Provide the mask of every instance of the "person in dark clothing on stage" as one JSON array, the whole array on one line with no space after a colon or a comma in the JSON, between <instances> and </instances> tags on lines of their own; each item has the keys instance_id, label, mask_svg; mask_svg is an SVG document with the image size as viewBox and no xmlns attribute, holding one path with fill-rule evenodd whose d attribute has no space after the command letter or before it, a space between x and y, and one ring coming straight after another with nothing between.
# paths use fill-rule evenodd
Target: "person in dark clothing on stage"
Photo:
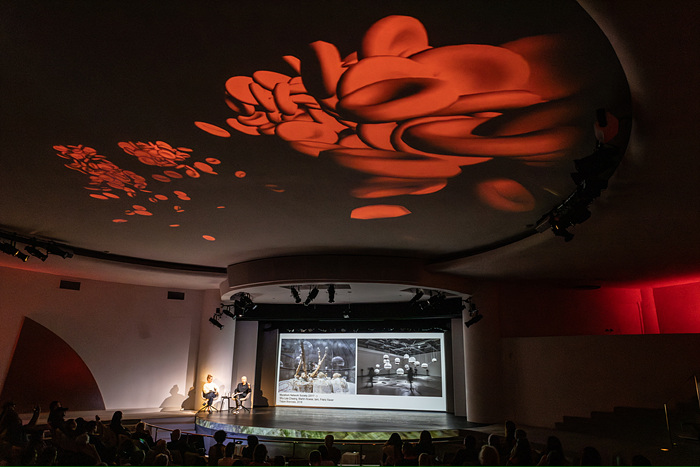
<instances>
[{"instance_id":1,"label":"person in dark clothing on stage","mask_svg":"<svg viewBox=\"0 0 700 467\"><path fill-rule=\"evenodd\" d=\"M247 376L241 376L241 382L237 386L235 390L233 398L234 398L236 404L235 413L238 413L242 405L243 401L247 400L251 393L251 387L247 380Z\"/></svg>"},{"instance_id":2,"label":"person in dark clothing on stage","mask_svg":"<svg viewBox=\"0 0 700 467\"><path fill-rule=\"evenodd\" d=\"M413 382L414 372L412 368L409 368L406 373L408 382L409 382L409 386L412 393L413 391Z\"/></svg>"}]
</instances>

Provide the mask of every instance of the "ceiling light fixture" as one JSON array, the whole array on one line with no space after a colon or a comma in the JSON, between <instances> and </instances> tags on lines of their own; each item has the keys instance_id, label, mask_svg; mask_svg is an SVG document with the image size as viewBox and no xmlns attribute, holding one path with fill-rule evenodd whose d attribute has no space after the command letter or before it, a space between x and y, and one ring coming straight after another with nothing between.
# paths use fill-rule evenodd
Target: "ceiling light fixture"
<instances>
[{"instance_id":1,"label":"ceiling light fixture","mask_svg":"<svg viewBox=\"0 0 700 467\"><path fill-rule=\"evenodd\" d=\"M209 322L213 325L219 328L219 330L222 330L224 326L219 320L220 320L222 316L222 312L220 308L216 308L216 312L213 316L209 318Z\"/></svg>"},{"instance_id":2,"label":"ceiling light fixture","mask_svg":"<svg viewBox=\"0 0 700 467\"><path fill-rule=\"evenodd\" d=\"M310 291L306 299L303 304L304 306L308 306L317 296L319 292L318 288L315 285Z\"/></svg>"},{"instance_id":3,"label":"ceiling light fixture","mask_svg":"<svg viewBox=\"0 0 700 467\"><path fill-rule=\"evenodd\" d=\"M221 312L227 316L233 319L235 319L235 317L234 313L231 312L231 309L232 305L226 305L222 304L221 308ZM219 310L219 308L217 308L217 313Z\"/></svg>"},{"instance_id":4,"label":"ceiling light fixture","mask_svg":"<svg viewBox=\"0 0 700 467\"><path fill-rule=\"evenodd\" d=\"M290 289L291 289L291 293L294 299L297 304L301 303L302 300L297 289L293 286L291 286Z\"/></svg>"},{"instance_id":5,"label":"ceiling light fixture","mask_svg":"<svg viewBox=\"0 0 700 467\"><path fill-rule=\"evenodd\" d=\"M424 293L424 291L423 290L419 288L420 289L416 289L415 295L413 297L409 302L409 306L412 306L418 302L419 299L423 297Z\"/></svg>"},{"instance_id":6,"label":"ceiling light fixture","mask_svg":"<svg viewBox=\"0 0 700 467\"><path fill-rule=\"evenodd\" d=\"M24 262L28 260L29 256L23 253L15 247L15 242L10 243L0 243L0 250L9 255L14 256Z\"/></svg>"},{"instance_id":7,"label":"ceiling light fixture","mask_svg":"<svg viewBox=\"0 0 700 467\"><path fill-rule=\"evenodd\" d=\"M49 256L48 252L44 253L39 250L39 249L32 245L25 247L25 250L31 254L33 256L41 260L41 261L45 261L48 257Z\"/></svg>"},{"instance_id":8,"label":"ceiling light fixture","mask_svg":"<svg viewBox=\"0 0 700 467\"><path fill-rule=\"evenodd\" d=\"M483 319L483 315L479 311L476 306L471 300L471 298L468 298L463 305L463 309L468 307L470 319L464 322L465 326L468 328Z\"/></svg>"}]
</instances>

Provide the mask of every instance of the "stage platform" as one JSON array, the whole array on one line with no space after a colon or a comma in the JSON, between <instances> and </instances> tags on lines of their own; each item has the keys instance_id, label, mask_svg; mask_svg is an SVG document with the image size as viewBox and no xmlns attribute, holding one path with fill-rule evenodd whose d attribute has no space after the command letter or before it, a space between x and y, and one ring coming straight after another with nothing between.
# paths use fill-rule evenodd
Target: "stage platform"
<instances>
[{"instance_id":1,"label":"stage platform","mask_svg":"<svg viewBox=\"0 0 700 467\"><path fill-rule=\"evenodd\" d=\"M398 432L403 439L418 439L421 431L428 430L434 439L452 439L462 437L469 430L483 425L468 422L465 418L442 412L312 408L281 407L254 408L251 412L230 413L226 410L210 414L200 413L196 415L195 425L210 431L223 430L228 433L246 436L250 434L265 438L275 438L321 440L328 434L332 434L337 441L386 441L392 432Z\"/></svg>"}]
</instances>

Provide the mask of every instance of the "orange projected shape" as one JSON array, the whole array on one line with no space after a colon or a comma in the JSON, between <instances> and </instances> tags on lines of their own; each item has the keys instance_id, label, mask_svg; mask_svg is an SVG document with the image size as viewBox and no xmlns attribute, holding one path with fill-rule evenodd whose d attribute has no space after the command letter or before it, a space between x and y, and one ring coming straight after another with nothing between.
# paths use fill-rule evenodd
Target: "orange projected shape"
<instances>
[{"instance_id":1,"label":"orange projected shape","mask_svg":"<svg viewBox=\"0 0 700 467\"><path fill-rule=\"evenodd\" d=\"M387 177L375 177L366 183L364 186L353 189L351 193L355 198L377 198L404 195L422 195L436 192L444 188L448 184L446 179L441 180L431 179L426 180L414 179L399 179Z\"/></svg>"},{"instance_id":2,"label":"orange projected shape","mask_svg":"<svg viewBox=\"0 0 700 467\"><path fill-rule=\"evenodd\" d=\"M306 62L302 63L301 72L303 81L310 94L323 99L336 95L336 86L340 77L345 70L342 63L340 55L335 45L329 43L324 41L315 41L309 45L315 54L312 59Z\"/></svg>"},{"instance_id":3,"label":"orange projected shape","mask_svg":"<svg viewBox=\"0 0 700 467\"><path fill-rule=\"evenodd\" d=\"M252 135L258 136L260 134L255 126L250 126L240 123L237 119L233 118L226 119L226 123L234 129L242 133Z\"/></svg>"},{"instance_id":4,"label":"orange projected shape","mask_svg":"<svg viewBox=\"0 0 700 467\"><path fill-rule=\"evenodd\" d=\"M125 219L117 218L115 219L113 219L112 222L117 223L124 223L129 222Z\"/></svg>"},{"instance_id":5,"label":"orange projected shape","mask_svg":"<svg viewBox=\"0 0 700 467\"><path fill-rule=\"evenodd\" d=\"M469 94L511 89L513 90L522 89L528 79L530 70L528 63L522 56L505 48L487 45L465 44L434 48L412 56L411 59L436 71L437 78L450 82L459 94Z\"/></svg>"},{"instance_id":6,"label":"orange projected shape","mask_svg":"<svg viewBox=\"0 0 700 467\"><path fill-rule=\"evenodd\" d=\"M170 224L169 227L176 228L174 227L178 227L181 225L179 224Z\"/></svg>"},{"instance_id":7,"label":"orange projected shape","mask_svg":"<svg viewBox=\"0 0 700 467\"><path fill-rule=\"evenodd\" d=\"M371 205L353 209L350 218L364 220L388 218L395 218L411 214L411 211L404 207L399 205Z\"/></svg>"},{"instance_id":8,"label":"orange projected shape","mask_svg":"<svg viewBox=\"0 0 700 467\"><path fill-rule=\"evenodd\" d=\"M158 201L158 199L154 197L152 197L148 198L149 201L153 203L157 203Z\"/></svg>"},{"instance_id":9,"label":"orange projected shape","mask_svg":"<svg viewBox=\"0 0 700 467\"><path fill-rule=\"evenodd\" d=\"M220 209L225 209L225 206L218 206L215 208Z\"/></svg>"},{"instance_id":10,"label":"orange projected shape","mask_svg":"<svg viewBox=\"0 0 700 467\"><path fill-rule=\"evenodd\" d=\"M410 154L403 154L373 149L339 149L327 151L327 154L331 155L341 165L370 174L375 175L398 178L416 178L420 179L433 178L445 179L458 175L462 171L456 164L433 157Z\"/></svg>"},{"instance_id":11,"label":"orange projected shape","mask_svg":"<svg viewBox=\"0 0 700 467\"><path fill-rule=\"evenodd\" d=\"M103 195L97 194L90 194L89 196L94 198L96 199L100 199L105 200L109 199L108 197Z\"/></svg>"},{"instance_id":12,"label":"orange projected shape","mask_svg":"<svg viewBox=\"0 0 700 467\"><path fill-rule=\"evenodd\" d=\"M533 210L535 206L535 200L532 194L521 184L511 179L493 179L479 183L476 188L477 194L482 201L492 207L501 211L518 212L525 212Z\"/></svg>"},{"instance_id":13,"label":"orange projected shape","mask_svg":"<svg viewBox=\"0 0 700 467\"><path fill-rule=\"evenodd\" d=\"M164 201L164 200L168 200L168 197L164 195L160 194L155 195L155 197L156 199Z\"/></svg>"},{"instance_id":14,"label":"orange projected shape","mask_svg":"<svg viewBox=\"0 0 700 467\"><path fill-rule=\"evenodd\" d=\"M178 172L170 170L167 170L163 172L163 174L170 178L176 179L180 179L183 178L183 175Z\"/></svg>"},{"instance_id":15,"label":"orange projected shape","mask_svg":"<svg viewBox=\"0 0 700 467\"><path fill-rule=\"evenodd\" d=\"M266 111L271 112L276 110L273 96L271 92L260 85L254 82L249 84L250 90L257 103L263 107Z\"/></svg>"},{"instance_id":16,"label":"orange projected shape","mask_svg":"<svg viewBox=\"0 0 700 467\"><path fill-rule=\"evenodd\" d=\"M269 184L265 185L265 187L272 191L277 193L281 193L285 191L285 190L281 188L274 184Z\"/></svg>"},{"instance_id":17,"label":"orange projected shape","mask_svg":"<svg viewBox=\"0 0 700 467\"><path fill-rule=\"evenodd\" d=\"M139 210L138 211L134 211L135 214L143 216L152 216L153 214L151 212Z\"/></svg>"},{"instance_id":18,"label":"orange projected shape","mask_svg":"<svg viewBox=\"0 0 700 467\"><path fill-rule=\"evenodd\" d=\"M300 59L294 56L290 55L286 55L282 57L287 64L298 74L301 74L301 63Z\"/></svg>"},{"instance_id":19,"label":"orange projected shape","mask_svg":"<svg viewBox=\"0 0 700 467\"><path fill-rule=\"evenodd\" d=\"M538 95L525 91L518 90L514 91L498 91L472 94L460 96L458 100L449 106L435 113L435 115L469 115L490 118L502 115L498 112L493 112L492 110L518 109L543 102L542 98Z\"/></svg>"},{"instance_id":20,"label":"orange projected shape","mask_svg":"<svg viewBox=\"0 0 700 467\"><path fill-rule=\"evenodd\" d=\"M222 128L212 124L204 122L199 121L195 121L194 124L202 130L215 136L224 137L231 137L230 133L226 130Z\"/></svg>"},{"instance_id":21,"label":"orange projected shape","mask_svg":"<svg viewBox=\"0 0 700 467\"><path fill-rule=\"evenodd\" d=\"M113 199L118 199L121 198L117 195L113 193L108 192L104 192L103 195Z\"/></svg>"},{"instance_id":22,"label":"orange projected shape","mask_svg":"<svg viewBox=\"0 0 700 467\"><path fill-rule=\"evenodd\" d=\"M205 161L209 164L213 165L217 165L221 164L221 161L219 159L213 158L209 157L211 158L206 158Z\"/></svg>"},{"instance_id":23,"label":"orange projected shape","mask_svg":"<svg viewBox=\"0 0 700 467\"><path fill-rule=\"evenodd\" d=\"M181 191L173 191L173 195L174 193L179 199L184 200L190 200L191 198L185 193Z\"/></svg>"},{"instance_id":24,"label":"orange projected shape","mask_svg":"<svg viewBox=\"0 0 700 467\"><path fill-rule=\"evenodd\" d=\"M154 179L161 182L171 182L171 179L166 176L157 174L153 174L152 177Z\"/></svg>"},{"instance_id":25,"label":"orange projected shape","mask_svg":"<svg viewBox=\"0 0 700 467\"><path fill-rule=\"evenodd\" d=\"M281 112L287 115L294 115L298 110L298 106L291 98L291 89L288 82L281 82L276 84L273 90L273 97L277 106Z\"/></svg>"},{"instance_id":26,"label":"orange projected shape","mask_svg":"<svg viewBox=\"0 0 700 467\"><path fill-rule=\"evenodd\" d=\"M234 175L238 178L243 178L247 175L245 171L236 171Z\"/></svg>"},{"instance_id":27,"label":"orange projected shape","mask_svg":"<svg viewBox=\"0 0 700 467\"><path fill-rule=\"evenodd\" d=\"M577 127L585 119L575 96L585 79L577 79L575 84L562 83L567 70L547 58L548 54L564 59L556 36L527 37L499 46L480 44L461 44L431 47L425 26L417 18L396 15L386 17L373 24L363 36L360 51L351 51L343 58L334 44L320 40L309 44L313 54L303 61L292 55L283 57L298 76L260 70L251 77L233 76L226 83L226 102L235 115L226 122L238 132L253 135L275 135L298 152L316 157L329 157L340 165L370 175L369 181L353 190L353 196L364 198L430 194L445 188L448 179L461 173L462 168L490 162L495 158L508 158L515 163L537 167L551 166L582 144L590 132ZM531 194L514 180L495 179L480 184L479 198L497 210L530 210ZM600 140L608 140L617 130L614 122L604 129L596 128Z\"/></svg>"},{"instance_id":28,"label":"orange projected shape","mask_svg":"<svg viewBox=\"0 0 700 467\"><path fill-rule=\"evenodd\" d=\"M234 98L230 96L225 97L225 101L229 108L235 112L244 115L251 115L255 110L252 105L243 103Z\"/></svg>"},{"instance_id":29,"label":"orange projected shape","mask_svg":"<svg viewBox=\"0 0 700 467\"><path fill-rule=\"evenodd\" d=\"M331 129L327 126L320 123L300 121L281 122L276 128L275 134L286 141L312 141L326 143L335 143L338 139L336 132Z\"/></svg>"},{"instance_id":30,"label":"orange projected shape","mask_svg":"<svg viewBox=\"0 0 700 467\"><path fill-rule=\"evenodd\" d=\"M178 206L174 206L173 208L176 212L180 213L185 211L184 210L182 207Z\"/></svg>"},{"instance_id":31,"label":"orange projected shape","mask_svg":"<svg viewBox=\"0 0 700 467\"><path fill-rule=\"evenodd\" d=\"M235 76L230 78L229 78L225 84L225 88L229 95L245 104L253 105L254 106L258 104L257 100L253 96L248 85L255 83L251 77L243 76Z\"/></svg>"},{"instance_id":32,"label":"orange projected shape","mask_svg":"<svg viewBox=\"0 0 700 467\"><path fill-rule=\"evenodd\" d=\"M272 91L278 83L288 83L290 77L281 73L271 71L261 70L253 73L252 77L254 81L266 89Z\"/></svg>"},{"instance_id":33,"label":"orange projected shape","mask_svg":"<svg viewBox=\"0 0 700 467\"><path fill-rule=\"evenodd\" d=\"M185 174L192 178L199 178L200 176L199 172L193 168L189 166L186 166L185 169Z\"/></svg>"},{"instance_id":34,"label":"orange projected shape","mask_svg":"<svg viewBox=\"0 0 700 467\"><path fill-rule=\"evenodd\" d=\"M139 205L133 205L134 210L140 210L144 211L147 209L143 206Z\"/></svg>"},{"instance_id":35,"label":"orange projected shape","mask_svg":"<svg viewBox=\"0 0 700 467\"><path fill-rule=\"evenodd\" d=\"M420 21L412 17L395 15L386 17L374 23L364 36L361 49L363 58L375 56L398 56L407 57L429 48L428 35L426 29Z\"/></svg>"},{"instance_id":36,"label":"orange projected shape","mask_svg":"<svg viewBox=\"0 0 700 467\"><path fill-rule=\"evenodd\" d=\"M203 172L215 175L218 173L214 171L211 166L203 162L195 162L194 164L195 168Z\"/></svg>"},{"instance_id":37,"label":"orange projected shape","mask_svg":"<svg viewBox=\"0 0 700 467\"><path fill-rule=\"evenodd\" d=\"M216 240L215 237L208 235L204 235L201 237L208 241L214 241Z\"/></svg>"},{"instance_id":38,"label":"orange projected shape","mask_svg":"<svg viewBox=\"0 0 700 467\"><path fill-rule=\"evenodd\" d=\"M365 86L344 96L338 104L339 111L360 121L373 122L393 122L433 114L455 102L459 96L448 82L439 79L412 77L382 80Z\"/></svg>"},{"instance_id":39,"label":"orange projected shape","mask_svg":"<svg viewBox=\"0 0 700 467\"><path fill-rule=\"evenodd\" d=\"M369 146L379 149L391 150L396 149L392 146L391 135L398 125L396 122L389 122L387 123L363 124L357 126L357 132L360 138Z\"/></svg>"}]
</instances>

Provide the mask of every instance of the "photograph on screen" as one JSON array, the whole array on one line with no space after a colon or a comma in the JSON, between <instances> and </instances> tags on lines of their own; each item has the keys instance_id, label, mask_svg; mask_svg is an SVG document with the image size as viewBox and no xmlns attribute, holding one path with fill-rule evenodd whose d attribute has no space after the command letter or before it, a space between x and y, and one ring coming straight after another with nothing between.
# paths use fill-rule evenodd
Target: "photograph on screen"
<instances>
[{"instance_id":1,"label":"photograph on screen","mask_svg":"<svg viewBox=\"0 0 700 467\"><path fill-rule=\"evenodd\" d=\"M303 339L295 338L293 339L282 339L280 343L280 356L278 378L278 393L349 394L356 394L356 373L355 369L356 357L356 339L325 339L315 338Z\"/></svg>"},{"instance_id":2,"label":"photograph on screen","mask_svg":"<svg viewBox=\"0 0 700 467\"><path fill-rule=\"evenodd\" d=\"M443 397L441 339L421 338L362 338L357 340L357 362L358 372L357 395Z\"/></svg>"}]
</instances>

